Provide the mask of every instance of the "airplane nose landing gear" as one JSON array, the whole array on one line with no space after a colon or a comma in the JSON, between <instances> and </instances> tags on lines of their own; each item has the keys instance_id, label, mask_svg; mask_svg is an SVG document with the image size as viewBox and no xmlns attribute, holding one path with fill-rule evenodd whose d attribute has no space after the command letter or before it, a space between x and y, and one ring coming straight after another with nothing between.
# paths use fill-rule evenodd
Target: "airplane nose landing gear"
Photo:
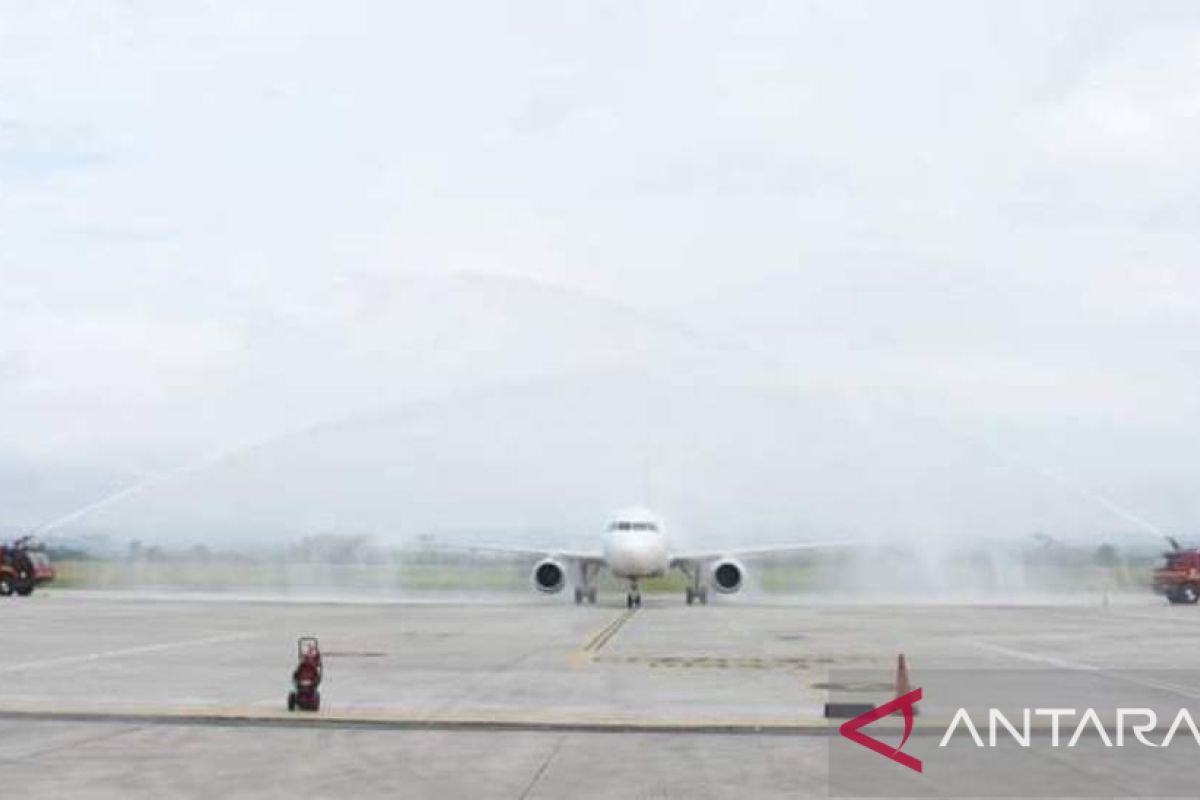
<instances>
[{"instance_id":1,"label":"airplane nose landing gear","mask_svg":"<svg viewBox=\"0 0 1200 800\"><path fill-rule=\"evenodd\" d=\"M636 581L631 581L630 589L627 595L627 609L641 608L641 601L642 603L640 590Z\"/></svg>"}]
</instances>

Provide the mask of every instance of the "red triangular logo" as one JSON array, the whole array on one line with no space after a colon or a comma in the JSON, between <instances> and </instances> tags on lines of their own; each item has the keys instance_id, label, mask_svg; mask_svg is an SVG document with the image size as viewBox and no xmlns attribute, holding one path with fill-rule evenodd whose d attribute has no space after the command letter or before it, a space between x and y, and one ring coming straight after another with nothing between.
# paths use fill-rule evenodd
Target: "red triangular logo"
<instances>
[{"instance_id":1,"label":"red triangular logo","mask_svg":"<svg viewBox=\"0 0 1200 800\"><path fill-rule=\"evenodd\" d=\"M922 689L917 689L873 710L848 721L841 725L839 731L845 737L918 773L922 773L922 761L901 751L912 731L914 718L913 705L922 699ZM859 729L898 711L903 710L905 726L903 739L898 747L893 747L863 733Z\"/></svg>"}]
</instances>

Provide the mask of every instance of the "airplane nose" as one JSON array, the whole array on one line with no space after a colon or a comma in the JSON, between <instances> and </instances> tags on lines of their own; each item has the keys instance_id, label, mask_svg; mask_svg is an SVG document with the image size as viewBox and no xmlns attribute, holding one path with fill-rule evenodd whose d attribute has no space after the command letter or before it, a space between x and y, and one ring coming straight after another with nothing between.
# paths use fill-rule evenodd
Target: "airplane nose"
<instances>
[{"instance_id":1,"label":"airplane nose","mask_svg":"<svg viewBox=\"0 0 1200 800\"><path fill-rule=\"evenodd\" d=\"M624 534L612 538L607 556L611 568L617 573L640 575L656 572L664 568L662 562L665 557L656 541L646 536Z\"/></svg>"}]
</instances>

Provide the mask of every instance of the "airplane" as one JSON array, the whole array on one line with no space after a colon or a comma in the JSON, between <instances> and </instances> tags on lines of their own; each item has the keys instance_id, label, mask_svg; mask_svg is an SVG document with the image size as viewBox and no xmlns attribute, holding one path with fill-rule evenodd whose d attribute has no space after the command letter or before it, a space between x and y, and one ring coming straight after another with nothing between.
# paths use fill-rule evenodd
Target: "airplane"
<instances>
[{"instance_id":1,"label":"airplane","mask_svg":"<svg viewBox=\"0 0 1200 800\"><path fill-rule=\"evenodd\" d=\"M533 567L531 578L534 588L541 593L556 594L565 588L569 580L573 583L575 604L596 603L597 595L596 581L600 571L606 568L618 579L628 581L627 608L640 608L642 603L639 581L663 576L671 569L679 569L689 580L684 594L688 605L708 603L710 587L719 594L734 594L745 584L746 569L737 556L776 554L842 546L837 544L818 543L730 549L726 551L687 553L672 552L663 521L647 508L638 506L625 509L617 513L605 527L599 552L550 551L505 547L467 547L471 550L489 550L535 556L540 559Z\"/></svg>"}]
</instances>

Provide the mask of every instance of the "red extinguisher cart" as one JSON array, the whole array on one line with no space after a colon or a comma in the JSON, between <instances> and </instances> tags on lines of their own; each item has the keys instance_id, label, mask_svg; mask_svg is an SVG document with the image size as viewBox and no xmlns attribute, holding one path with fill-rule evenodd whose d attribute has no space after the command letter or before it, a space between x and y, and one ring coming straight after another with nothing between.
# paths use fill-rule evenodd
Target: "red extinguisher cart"
<instances>
[{"instance_id":1,"label":"red extinguisher cart","mask_svg":"<svg viewBox=\"0 0 1200 800\"><path fill-rule=\"evenodd\" d=\"M319 687L322 679L323 665L317 637L305 636L299 638L297 644L298 662L292 676L294 690L288 694L287 703L289 711L301 710L318 711L320 706L320 696Z\"/></svg>"}]
</instances>

